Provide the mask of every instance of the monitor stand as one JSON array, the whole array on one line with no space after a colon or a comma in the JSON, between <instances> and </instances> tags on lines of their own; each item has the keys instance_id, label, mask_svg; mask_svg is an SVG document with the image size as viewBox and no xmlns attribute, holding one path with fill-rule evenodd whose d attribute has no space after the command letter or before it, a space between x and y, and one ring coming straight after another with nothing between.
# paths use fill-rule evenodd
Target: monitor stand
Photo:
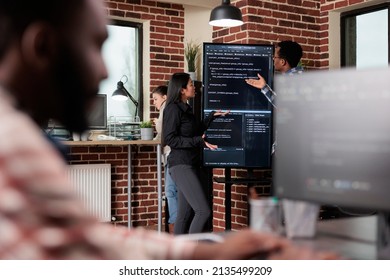
<instances>
[{"instance_id":1,"label":"monitor stand","mask_svg":"<svg viewBox=\"0 0 390 280\"><path fill-rule=\"evenodd\" d=\"M379 212L378 215L378 221L377 242L377 249L378 259L386 259L386 260L390 259L390 212Z\"/></svg>"},{"instance_id":2,"label":"monitor stand","mask_svg":"<svg viewBox=\"0 0 390 280\"><path fill-rule=\"evenodd\" d=\"M225 178L218 177L213 179L219 183L224 183L225 185L224 190L225 188L225 230L230 232L231 228L231 188L233 184L259 184L270 185L271 183L270 179L262 178L256 178L253 173L253 169L249 168L247 173L247 177L243 178L231 178L231 167L225 167L225 172L224 170Z\"/></svg>"}]
</instances>

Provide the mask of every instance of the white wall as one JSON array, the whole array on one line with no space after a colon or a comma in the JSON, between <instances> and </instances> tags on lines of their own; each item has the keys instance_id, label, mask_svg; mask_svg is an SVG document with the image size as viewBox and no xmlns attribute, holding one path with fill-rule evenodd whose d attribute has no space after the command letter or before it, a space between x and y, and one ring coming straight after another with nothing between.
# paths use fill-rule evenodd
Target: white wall
<instances>
[{"instance_id":1,"label":"white wall","mask_svg":"<svg viewBox=\"0 0 390 280\"><path fill-rule=\"evenodd\" d=\"M184 41L185 43L191 41L191 40L198 43L208 42L212 42L212 34L213 28L208 24L210 15L212 9L210 8L197 7L188 5L185 5L185 32ZM197 69L196 73L197 77L197 81L202 79L202 53L201 51L197 64ZM203 50L203 47L200 49Z\"/></svg>"}]
</instances>

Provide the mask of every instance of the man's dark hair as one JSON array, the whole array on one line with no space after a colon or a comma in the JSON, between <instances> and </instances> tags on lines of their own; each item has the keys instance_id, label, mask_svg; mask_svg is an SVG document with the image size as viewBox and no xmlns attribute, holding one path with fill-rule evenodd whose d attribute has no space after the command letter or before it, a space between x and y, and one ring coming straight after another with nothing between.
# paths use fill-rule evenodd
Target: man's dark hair
<instances>
[{"instance_id":1,"label":"man's dark hair","mask_svg":"<svg viewBox=\"0 0 390 280\"><path fill-rule=\"evenodd\" d=\"M303 54L302 47L297 43L293 41L282 41L277 44L277 47L279 47L279 57L280 57L286 60L292 68L296 67L301 59Z\"/></svg>"},{"instance_id":2,"label":"man's dark hair","mask_svg":"<svg viewBox=\"0 0 390 280\"><path fill-rule=\"evenodd\" d=\"M33 22L37 21L48 22L52 27L57 27L63 24L66 20L70 20L75 12L82 7L84 0L0 0L0 60L2 59L7 49L12 41L21 37L27 26Z\"/></svg>"}]
</instances>

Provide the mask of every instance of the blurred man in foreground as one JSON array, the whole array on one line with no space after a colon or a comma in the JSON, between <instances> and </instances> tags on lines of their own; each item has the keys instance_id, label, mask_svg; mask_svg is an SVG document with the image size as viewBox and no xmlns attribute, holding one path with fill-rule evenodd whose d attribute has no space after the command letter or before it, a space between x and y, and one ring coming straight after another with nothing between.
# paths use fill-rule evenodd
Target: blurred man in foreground
<instances>
[{"instance_id":1,"label":"blurred man in foreground","mask_svg":"<svg viewBox=\"0 0 390 280\"><path fill-rule=\"evenodd\" d=\"M223 243L208 244L187 242L170 236L140 229L130 230L105 225L86 215L73 193L72 187L66 176L66 167L57 149L43 134L39 127L51 118L55 119L72 131L81 132L88 126L84 114L97 93L99 82L107 76L101 53L101 47L107 36L105 16L100 0L58 0L54 1L36 0L1 0L0 5L0 219L0 259L242 259L264 254L270 257L290 258L289 244L281 238L244 231L233 234ZM320 258L332 256L305 250L292 258Z\"/></svg>"}]
</instances>

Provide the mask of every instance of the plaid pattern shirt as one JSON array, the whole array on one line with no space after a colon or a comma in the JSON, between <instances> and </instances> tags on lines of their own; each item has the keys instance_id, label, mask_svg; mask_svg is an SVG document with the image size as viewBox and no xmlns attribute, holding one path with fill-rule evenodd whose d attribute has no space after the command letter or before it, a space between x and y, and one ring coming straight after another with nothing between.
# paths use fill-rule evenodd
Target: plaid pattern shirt
<instances>
[{"instance_id":1,"label":"plaid pattern shirt","mask_svg":"<svg viewBox=\"0 0 390 280\"><path fill-rule=\"evenodd\" d=\"M186 259L191 257L195 244L173 239L171 236L141 229L129 230L123 227L114 227L110 225L100 223L94 218L87 215L74 193L73 188L66 175L66 166L59 153L27 115L15 109L14 102L11 96L4 91L0 89L0 259L178 259Z\"/></svg>"}]
</instances>

